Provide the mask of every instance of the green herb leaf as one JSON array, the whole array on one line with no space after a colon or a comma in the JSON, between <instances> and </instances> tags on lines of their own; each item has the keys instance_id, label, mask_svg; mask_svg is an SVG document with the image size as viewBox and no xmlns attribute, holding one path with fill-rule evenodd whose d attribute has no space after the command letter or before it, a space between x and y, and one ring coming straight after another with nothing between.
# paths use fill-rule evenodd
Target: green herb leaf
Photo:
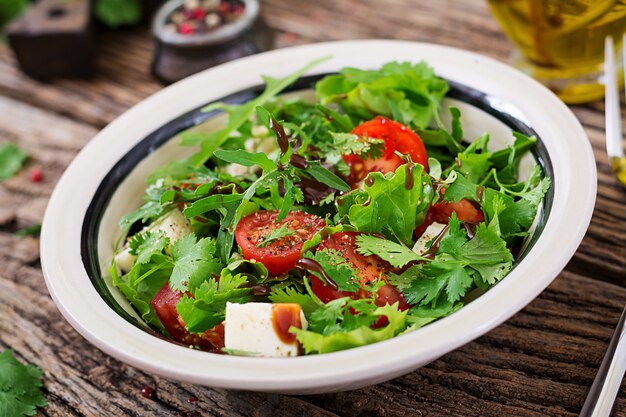
<instances>
[{"instance_id":1,"label":"green herb leaf","mask_svg":"<svg viewBox=\"0 0 626 417\"><path fill-rule=\"evenodd\" d=\"M17 173L21 168L27 158L27 154L12 143L4 143L0 145L0 181L8 179Z\"/></svg>"},{"instance_id":2,"label":"green herb leaf","mask_svg":"<svg viewBox=\"0 0 626 417\"><path fill-rule=\"evenodd\" d=\"M219 274L223 266L219 260L213 257L216 251L216 245L214 240L210 238L204 238L197 241L195 234L189 234L179 239L172 244L170 249L174 263L174 267L170 280L170 287L176 291L185 291L196 288L204 281L210 278L215 274Z\"/></svg>"},{"instance_id":3,"label":"green herb leaf","mask_svg":"<svg viewBox=\"0 0 626 417\"><path fill-rule=\"evenodd\" d=\"M231 204L240 202L243 198L243 194L214 194L196 201L188 206L182 211L186 218L194 218L192 217L203 215L211 211L219 209Z\"/></svg>"},{"instance_id":4,"label":"green herb leaf","mask_svg":"<svg viewBox=\"0 0 626 417\"><path fill-rule=\"evenodd\" d=\"M321 306L308 294L301 293L293 287L273 289L269 296L269 300L274 303L294 303L300 305L305 316L305 317L309 318L313 312Z\"/></svg>"},{"instance_id":5,"label":"green herb leaf","mask_svg":"<svg viewBox=\"0 0 626 417\"><path fill-rule=\"evenodd\" d=\"M114 28L125 25L129 25L137 23L141 17L142 4L140 0L96 0L95 5L94 12L97 19L109 27Z\"/></svg>"},{"instance_id":6,"label":"green herb leaf","mask_svg":"<svg viewBox=\"0 0 626 417\"><path fill-rule=\"evenodd\" d=\"M247 282L247 278L240 274L233 275L226 269L221 272L219 283L213 277L205 281L193 292L194 297L190 297L186 294L181 298L176 307L178 312L185 323L187 330L192 333L202 333L210 329L223 321L225 316L226 302L239 303L244 303L252 300L252 290L249 288L239 288Z\"/></svg>"},{"instance_id":7,"label":"green herb leaf","mask_svg":"<svg viewBox=\"0 0 626 417\"><path fill-rule=\"evenodd\" d=\"M146 231L147 232L135 234L128 242L129 254L137 256L136 262L143 264L149 262L153 255L162 253L169 244L169 238L161 231L154 232Z\"/></svg>"},{"instance_id":8,"label":"green herb leaf","mask_svg":"<svg viewBox=\"0 0 626 417\"><path fill-rule=\"evenodd\" d=\"M390 239L398 240L407 245L412 243L413 235L416 225L422 223L432 198L433 192L429 176L423 173L423 167L417 163L411 170L407 170L407 165L400 166L395 173L384 174L377 172L370 173L365 182L364 188L370 198L366 201L352 204L349 210L349 220L358 230L370 233L381 233ZM412 180L407 180L407 175L413 175ZM411 187L406 186L411 183Z\"/></svg>"},{"instance_id":9,"label":"green herb leaf","mask_svg":"<svg viewBox=\"0 0 626 417\"><path fill-rule=\"evenodd\" d=\"M313 255L309 254L305 256L314 260L320 265L327 275L331 277L341 291L348 291L352 292L360 289L360 281L358 277L358 273L355 269L352 264L347 261L338 251L330 249L317 250ZM316 276L324 282L323 278L316 272L311 273Z\"/></svg>"},{"instance_id":10,"label":"green herb leaf","mask_svg":"<svg viewBox=\"0 0 626 417\"><path fill-rule=\"evenodd\" d=\"M350 191L350 186L343 180L339 177L321 165L320 161L309 161L304 171L309 174L317 181L339 191L345 192Z\"/></svg>"},{"instance_id":11,"label":"green herb leaf","mask_svg":"<svg viewBox=\"0 0 626 417\"><path fill-rule=\"evenodd\" d=\"M307 330L298 329L293 327L290 328L290 332L294 332L298 340L302 345L307 354L316 352L321 354L348 349L389 339L395 336L405 329L407 311L398 311L398 303L391 305L386 305L375 309L372 315L376 317L386 316L389 322L387 326L375 330L366 325L347 332L337 331L326 335ZM344 299L334 300L339 301Z\"/></svg>"},{"instance_id":12,"label":"green herb leaf","mask_svg":"<svg viewBox=\"0 0 626 417\"><path fill-rule=\"evenodd\" d=\"M260 152L256 153L252 153L241 149L236 150L217 150L213 153L216 157L230 163L239 164L248 167L254 166L256 165L260 167L265 171L270 171L277 168L277 164L268 158L265 154Z\"/></svg>"},{"instance_id":13,"label":"green herb leaf","mask_svg":"<svg viewBox=\"0 0 626 417\"><path fill-rule=\"evenodd\" d=\"M18 230L14 233L14 235L19 237L34 236L38 236L41 230L42 225L40 224L36 224L31 226Z\"/></svg>"},{"instance_id":14,"label":"green herb leaf","mask_svg":"<svg viewBox=\"0 0 626 417\"><path fill-rule=\"evenodd\" d=\"M286 237L293 236L295 232L287 228L287 224L285 222L282 226L276 229L272 229L268 234L264 236L262 241L256 246L260 248L265 247L271 243L282 239Z\"/></svg>"},{"instance_id":15,"label":"green herb leaf","mask_svg":"<svg viewBox=\"0 0 626 417\"><path fill-rule=\"evenodd\" d=\"M396 243L389 240L380 238L365 234L361 234L356 237L357 248L357 252L366 256L375 255L386 261L394 267L400 268L414 261L426 261L427 259L417 254L407 247L402 244Z\"/></svg>"},{"instance_id":16,"label":"green herb leaf","mask_svg":"<svg viewBox=\"0 0 626 417\"><path fill-rule=\"evenodd\" d=\"M24 365L17 360L9 348L0 353L0 415L3 417L18 417L35 415L38 407L44 407L48 405L47 401L41 391L42 383L41 379L43 375L42 371L34 365Z\"/></svg>"}]
</instances>

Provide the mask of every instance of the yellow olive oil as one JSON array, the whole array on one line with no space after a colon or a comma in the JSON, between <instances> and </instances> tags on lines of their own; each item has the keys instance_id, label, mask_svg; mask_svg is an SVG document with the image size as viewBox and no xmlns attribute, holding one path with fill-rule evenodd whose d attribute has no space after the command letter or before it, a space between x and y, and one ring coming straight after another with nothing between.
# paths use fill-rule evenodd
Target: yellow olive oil
<instances>
[{"instance_id":1,"label":"yellow olive oil","mask_svg":"<svg viewBox=\"0 0 626 417\"><path fill-rule=\"evenodd\" d=\"M601 80L604 55L604 40L606 36L613 36L617 48L621 45L622 35L626 28L626 0L488 0L494 16L506 34L516 44L522 56L515 64L544 83L558 94L567 102L581 102L594 100L603 96L603 87Z\"/></svg>"}]
</instances>

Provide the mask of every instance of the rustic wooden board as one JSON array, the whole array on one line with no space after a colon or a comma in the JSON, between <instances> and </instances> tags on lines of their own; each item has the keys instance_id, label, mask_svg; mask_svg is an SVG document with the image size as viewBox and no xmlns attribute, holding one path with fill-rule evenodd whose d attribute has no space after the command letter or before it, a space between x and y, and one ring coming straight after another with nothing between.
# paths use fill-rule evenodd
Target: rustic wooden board
<instances>
[{"instance_id":1,"label":"rustic wooden board","mask_svg":"<svg viewBox=\"0 0 626 417\"><path fill-rule=\"evenodd\" d=\"M44 390L50 404L41 414L52 416L271 415L428 416L575 416L580 409L626 299L626 223L624 208L626 194L614 181L604 151L604 124L602 103L573 107L588 134L598 162L598 201L588 234L567 268L545 292L516 316L483 337L447 355L424 368L389 382L351 392L311 396L283 396L210 389L152 376L116 361L89 344L64 321L47 293L40 268L37 238L15 238L14 230L40 222L52 187L73 157L98 130L135 103L162 87L148 75L152 46L149 32L144 28L99 33L95 76L92 80L60 80L44 84L20 74L7 48L0 45L0 139L15 142L32 155L26 167L14 178L0 184L0 318L0 350L10 346L21 359L39 365L44 372ZM393 38L434 42L476 51L506 61L511 47L490 17L484 1L468 0L411 1L389 0L381 9L379 0L347 1L263 0L262 13L269 24L279 30L277 42L280 47L316 41L362 38ZM614 414L626 417L626 392L621 389ZM145 384L157 388L157 400L143 399L139 391ZM34 167L43 168L44 181L31 184L27 174ZM192 395L200 399L194 404L186 402Z\"/></svg>"}]
</instances>

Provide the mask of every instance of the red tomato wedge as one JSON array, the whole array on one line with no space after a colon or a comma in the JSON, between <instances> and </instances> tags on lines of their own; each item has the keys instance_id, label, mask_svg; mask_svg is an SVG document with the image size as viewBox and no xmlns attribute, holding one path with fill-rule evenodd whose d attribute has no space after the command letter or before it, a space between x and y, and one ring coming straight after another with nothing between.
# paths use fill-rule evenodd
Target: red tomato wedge
<instances>
[{"instance_id":1,"label":"red tomato wedge","mask_svg":"<svg viewBox=\"0 0 626 417\"><path fill-rule=\"evenodd\" d=\"M241 219L236 228L235 237L244 257L249 260L260 262L268 269L269 274L276 276L285 273L294 267L295 263L300 258L303 243L325 226L325 221L319 216L299 211L290 212L283 221L275 222L279 211L258 211ZM267 239L284 225L289 232L273 240Z\"/></svg>"},{"instance_id":2,"label":"red tomato wedge","mask_svg":"<svg viewBox=\"0 0 626 417\"><path fill-rule=\"evenodd\" d=\"M195 334L190 334L185 328L185 324L176 309L176 305L184 293L175 291L170 288L169 283L165 283L155 296L151 303L155 311L157 316L174 341L189 346L197 346L203 350L218 353L224 348L224 328L223 324L219 324L201 335Z\"/></svg>"},{"instance_id":3,"label":"red tomato wedge","mask_svg":"<svg viewBox=\"0 0 626 417\"><path fill-rule=\"evenodd\" d=\"M328 237L319 245L318 250L331 249L338 251L347 260L354 266L358 273L361 285L364 286L376 281L381 277L386 280L384 273L392 269L391 265L374 255L366 256L357 253L356 248L356 237L361 233L355 232L339 232ZM355 292L350 292L335 290L314 276L311 280L312 290L322 302L326 302L343 297L350 297L354 299L369 297L370 293L364 290L360 290ZM382 306L399 302L399 310L405 310L411 307L394 285L386 284L378 290L377 297L375 301L375 305Z\"/></svg>"},{"instance_id":4,"label":"red tomato wedge","mask_svg":"<svg viewBox=\"0 0 626 417\"><path fill-rule=\"evenodd\" d=\"M410 156L413 161L427 168L427 155L425 147L419 136L406 126L382 116L378 116L357 126L350 132L360 137L380 139L384 141L385 150L381 158L373 160L369 158L365 160L354 154L343 156L344 161L350 166L350 173L347 181L353 185L363 180L369 172L380 172L385 173L394 171L405 162L395 152L399 152Z\"/></svg>"},{"instance_id":5,"label":"red tomato wedge","mask_svg":"<svg viewBox=\"0 0 626 417\"><path fill-rule=\"evenodd\" d=\"M446 224L454 212L460 221L473 224L477 224L484 221L484 216L481 210L477 209L468 199L462 199L457 203L443 201L433 205L429 208L424 221L421 225L416 228L415 232L415 236L419 238L424 232L428 226L435 222Z\"/></svg>"}]
</instances>

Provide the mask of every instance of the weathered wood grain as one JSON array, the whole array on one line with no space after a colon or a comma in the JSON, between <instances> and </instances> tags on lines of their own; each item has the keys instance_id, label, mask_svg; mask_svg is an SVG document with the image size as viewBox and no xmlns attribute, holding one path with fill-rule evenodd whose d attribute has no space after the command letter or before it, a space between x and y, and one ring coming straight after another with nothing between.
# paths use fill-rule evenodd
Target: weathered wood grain
<instances>
[{"instance_id":1,"label":"weathered wood grain","mask_svg":"<svg viewBox=\"0 0 626 417\"><path fill-rule=\"evenodd\" d=\"M146 374L114 360L87 343L61 317L47 294L38 259L38 238L17 238L12 231L40 222L52 187L75 154L106 124L129 107L162 87L148 74L152 47L149 31L142 27L117 31L100 31L96 56L96 76L90 80L57 80L44 85L19 73L7 48L0 45L0 140L12 140L32 155L26 167L14 178L0 184L0 318L0 349L12 347L20 358L43 368L45 392L50 405L40 413L51 416L342 415L353 416L575 416L580 408L626 300L626 290L610 283L626 285L626 194L613 179L604 150L604 119L602 102L572 107L588 134L598 162L598 201L589 231L567 269L543 294L516 316L483 337L406 376L376 386L345 393L294 397L216 390L176 382ZM506 62L511 47L489 15L484 1L469 0L388 0L384 8L375 0L350 1L263 0L262 15L277 32L277 45L281 47L317 41L362 38L393 38L432 42L473 50ZM626 417L626 393L621 389L614 414ZM43 169L45 179L40 183L29 182L28 172L36 166ZM139 392L145 384L157 388L157 400L144 399ZM190 405L186 399L195 396L200 400Z\"/></svg>"}]
</instances>

